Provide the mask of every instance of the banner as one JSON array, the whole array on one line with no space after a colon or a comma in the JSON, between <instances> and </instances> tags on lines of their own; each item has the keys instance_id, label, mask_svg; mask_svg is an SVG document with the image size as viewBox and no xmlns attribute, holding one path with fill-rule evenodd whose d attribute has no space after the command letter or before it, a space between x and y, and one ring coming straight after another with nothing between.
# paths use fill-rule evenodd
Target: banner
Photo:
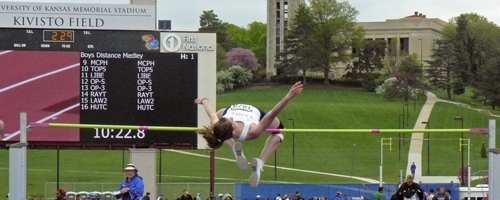
<instances>
[{"instance_id":1,"label":"banner","mask_svg":"<svg viewBox=\"0 0 500 200\"><path fill-rule=\"evenodd\" d=\"M0 2L0 28L23 28L56 29L84 29L89 30L93 29L112 30L156 30L156 5L139 5L117 4L75 4L53 3L10 2Z\"/></svg>"}]
</instances>

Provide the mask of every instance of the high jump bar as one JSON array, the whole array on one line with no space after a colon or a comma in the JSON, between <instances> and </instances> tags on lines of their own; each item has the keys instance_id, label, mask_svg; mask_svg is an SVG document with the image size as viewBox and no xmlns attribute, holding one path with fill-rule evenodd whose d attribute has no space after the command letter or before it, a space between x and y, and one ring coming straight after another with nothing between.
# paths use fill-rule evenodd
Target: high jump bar
<instances>
[{"instance_id":1,"label":"high jump bar","mask_svg":"<svg viewBox=\"0 0 500 200\"><path fill-rule=\"evenodd\" d=\"M464 132L475 133L488 133L488 128L473 128L471 129L266 129L266 132L274 133L278 132L313 133L416 133L460 133ZM150 130L167 131L199 131L203 129L198 127L177 127L155 126L126 125L113 125L91 124L83 124L61 123L30 123L28 127L37 128L82 128L91 129L95 128L118 129Z\"/></svg>"}]
</instances>

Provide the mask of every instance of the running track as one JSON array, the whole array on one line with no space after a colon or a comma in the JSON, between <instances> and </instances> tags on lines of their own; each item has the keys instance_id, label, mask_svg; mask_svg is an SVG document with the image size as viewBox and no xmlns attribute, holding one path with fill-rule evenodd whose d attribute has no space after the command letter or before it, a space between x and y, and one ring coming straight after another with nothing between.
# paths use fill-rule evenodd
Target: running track
<instances>
[{"instance_id":1,"label":"running track","mask_svg":"<svg viewBox=\"0 0 500 200\"><path fill-rule=\"evenodd\" d=\"M5 134L0 137L4 141L19 141L19 114L24 111L27 112L28 122L52 122L79 123L79 83L80 79L79 70L79 56L78 52L30 51L4 51L0 50L0 118L5 122ZM39 128L28 132L28 141L46 141L48 142L79 141L79 129L45 129Z\"/></svg>"}]
</instances>

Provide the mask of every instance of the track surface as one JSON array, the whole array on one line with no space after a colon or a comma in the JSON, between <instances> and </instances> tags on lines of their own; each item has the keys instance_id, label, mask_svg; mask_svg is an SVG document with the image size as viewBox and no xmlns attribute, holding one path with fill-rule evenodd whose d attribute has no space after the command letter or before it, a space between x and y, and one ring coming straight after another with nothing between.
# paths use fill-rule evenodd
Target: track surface
<instances>
[{"instance_id":1,"label":"track surface","mask_svg":"<svg viewBox=\"0 0 500 200\"><path fill-rule=\"evenodd\" d=\"M79 69L79 56L78 52L52 52L30 51L0 51L0 119L4 121L5 125L5 134L0 136L3 141L19 141L20 112L27 112L28 122L52 122L79 123L79 82L80 78ZM33 130L28 133L28 141L79 141L79 133L78 129L47 129L39 128Z\"/></svg>"}]
</instances>

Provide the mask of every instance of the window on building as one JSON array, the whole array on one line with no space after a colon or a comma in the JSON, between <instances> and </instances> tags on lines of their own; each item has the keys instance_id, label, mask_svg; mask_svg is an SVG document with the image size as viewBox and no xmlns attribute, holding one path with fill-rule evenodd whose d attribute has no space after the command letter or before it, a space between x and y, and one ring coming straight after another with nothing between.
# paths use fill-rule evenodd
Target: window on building
<instances>
[{"instance_id":1,"label":"window on building","mask_svg":"<svg viewBox=\"0 0 500 200\"><path fill-rule=\"evenodd\" d=\"M284 21L284 27L288 27L288 21Z\"/></svg>"},{"instance_id":2,"label":"window on building","mask_svg":"<svg viewBox=\"0 0 500 200\"><path fill-rule=\"evenodd\" d=\"M280 19L280 11L276 11L276 18L279 19Z\"/></svg>"},{"instance_id":3,"label":"window on building","mask_svg":"<svg viewBox=\"0 0 500 200\"><path fill-rule=\"evenodd\" d=\"M276 26L280 27L278 26L280 26L280 22L281 22L278 18L276 21Z\"/></svg>"},{"instance_id":4,"label":"window on building","mask_svg":"<svg viewBox=\"0 0 500 200\"><path fill-rule=\"evenodd\" d=\"M287 33L287 29L288 30L285 26L284 31L284 35L288 34Z\"/></svg>"},{"instance_id":5,"label":"window on building","mask_svg":"<svg viewBox=\"0 0 500 200\"><path fill-rule=\"evenodd\" d=\"M276 34L278 37L281 33L281 29L280 28L276 28Z\"/></svg>"},{"instance_id":6,"label":"window on building","mask_svg":"<svg viewBox=\"0 0 500 200\"><path fill-rule=\"evenodd\" d=\"M288 8L288 2L286 0L284 3L284 9L287 10Z\"/></svg>"},{"instance_id":7,"label":"window on building","mask_svg":"<svg viewBox=\"0 0 500 200\"><path fill-rule=\"evenodd\" d=\"M409 53L409 38L400 38L400 50L402 51L406 51L404 52Z\"/></svg>"},{"instance_id":8,"label":"window on building","mask_svg":"<svg viewBox=\"0 0 500 200\"><path fill-rule=\"evenodd\" d=\"M284 18L287 19L288 17L288 12L286 10L284 13Z\"/></svg>"},{"instance_id":9,"label":"window on building","mask_svg":"<svg viewBox=\"0 0 500 200\"><path fill-rule=\"evenodd\" d=\"M280 7L280 2L278 2L280 1L276 2L276 9L278 9L279 11Z\"/></svg>"},{"instance_id":10,"label":"window on building","mask_svg":"<svg viewBox=\"0 0 500 200\"><path fill-rule=\"evenodd\" d=\"M281 52L280 45L277 45L276 48L276 55L280 53Z\"/></svg>"},{"instance_id":11,"label":"window on building","mask_svg":"<svg viewBox=\"0 0 500 200\"><path fill-rule=\"evenodd\" d=\"M276 43L278 46L281 42L280 37L276 37Z\"/></svg>"},{"instance_id":12,"label":"window on building","mask_svg":"<svg viewBox=\"0 0 500 200\"><path fill-rule=\"evenodd\" d=\"M351 47L351 51L352 49L351 53L354 55L356 55L358 51L359 50L355 47Z\"/></svg>"}]
</instances>

